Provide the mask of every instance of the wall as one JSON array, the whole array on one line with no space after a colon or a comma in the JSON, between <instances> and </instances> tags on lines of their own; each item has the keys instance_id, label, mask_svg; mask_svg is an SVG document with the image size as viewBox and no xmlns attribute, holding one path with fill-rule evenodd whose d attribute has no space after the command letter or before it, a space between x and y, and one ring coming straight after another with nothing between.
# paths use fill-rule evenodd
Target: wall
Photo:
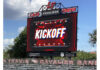
<instances>
[{"instance_id":1,"label":"wall","mask_svg":"<svg viewBox=\"0 0 100 70\"><path fill-rule=\"evenodd\" d=\"M3 63L4 61L4 67L3 65L4 70L96 70L96 61L94 60L90 60L86 61L88 60L82 60L84 61L80 60L75 61L71 60L50 60L44 59L46 60L39 59L41 60L37 59L39 60L35 59L4 59Z\"/></svg>"}]
</instances>

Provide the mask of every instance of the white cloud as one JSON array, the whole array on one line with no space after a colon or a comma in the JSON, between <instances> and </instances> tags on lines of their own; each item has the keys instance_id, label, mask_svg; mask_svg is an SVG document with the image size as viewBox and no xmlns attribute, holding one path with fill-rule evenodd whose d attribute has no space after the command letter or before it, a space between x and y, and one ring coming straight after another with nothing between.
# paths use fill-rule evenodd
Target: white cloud
<instances>
[{"instance_id":1,"label":"white cloud","mask_svg":"<svg viewBox=\"0 0 100 70\"><path fill-rule=\"evenodd\" d=\"M21 33L24 29L26 27L23 26L18 28L18 33Z\"/></svg>"},{"instance_id":2,"label":"white cloud","mask_svg":"<svg viewBox=\"0 0 100 70\"><path fill-rule=\"evenodd\" d=\"M9 38L5 39L4 38L3 43L4 47L7 47L9 45L13 45L14 43L14 38L8 39Z\"/></svg>"},{"instance_id":3,"label":"white cloud","mask_svg":"<svg viewBox=\"0 0 100 70\"><path fill-rule=\"evenodd\" d=\"M25 17L26 17L28 12L35 12L39 10L42 5L46 5L48 2L48 0L4 0L4 18L11 19L16 19L20 18L18 19Z\"/></svg>"}]
</instances>

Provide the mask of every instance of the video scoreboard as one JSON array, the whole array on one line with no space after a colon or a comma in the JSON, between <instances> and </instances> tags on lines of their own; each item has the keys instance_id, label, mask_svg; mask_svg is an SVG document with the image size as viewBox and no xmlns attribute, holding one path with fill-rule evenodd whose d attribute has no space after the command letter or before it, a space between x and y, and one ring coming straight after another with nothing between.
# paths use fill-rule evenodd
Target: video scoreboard
<instances>
[{"instance_id":1,"label":"video scoreboard","mask_svg":"<svg viewBox=\"0 0 100 70\"><path fill-rule=\"evenodd\" d=\"M78 7L62 8L57 8L55 7L62 4L58 3L52 2L54 3L48 3L48 5L47 5L42 6L42 7L39 12L34 12L28 13L27 24L27 51L30 52L63 52L61 51L66 52L75 52L77 49L77 19ZM44 10L44 6L47 8L45 9Z\"/></svg>"}]
</instances>

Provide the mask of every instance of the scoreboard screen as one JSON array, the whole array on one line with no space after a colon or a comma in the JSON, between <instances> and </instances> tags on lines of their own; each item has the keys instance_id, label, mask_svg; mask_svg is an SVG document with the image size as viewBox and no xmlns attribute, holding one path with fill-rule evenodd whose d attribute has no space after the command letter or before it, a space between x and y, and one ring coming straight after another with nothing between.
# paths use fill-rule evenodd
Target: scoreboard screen
<instances>
[{"instance_id":1,"label":"scoreboard screen","mask_svg":"<svg viewBox=\"0 0 100 70\"><path fill-rule=\"evenodd\" d=\"M55 7L60 7L61 3L57 3L53 2L54 3L48 3L48 5L43 5L41 9L40 7L40 11L36 12L32 12L28 14L27 23L27 51L30 52L73 52L77 51L77 16L78 10L77 12L77 7L65 8L57 8Z\"/></svg>"},{"instance_id":2,"label":"scoreboard screen","mask_svg":"<svg viewBox=\"0 0 100 70\"><path fill-rule=\"evenodd\" d=\"M36 41L34 43L36 44L33 44L33 47L47 47L60 46L58 47L63 46L63 47L67 45L65 44L66 40L68 40L67 34L68 32L67 21L68 23L67 18L64 19L59 19L49 20L43 21L35 22L35 28L36 26L35 31L35 32L33 36L34 38L32 39Z\"/></svg>"},{"instance_id":3,"label":"scoreboard screen","mask_svg":"<svg viewBox=\"0 0 100 70\"><path fill-rule=\"evenodd\" d=\"M69 14L62 14L54 16L39 17L35 18L28 18L27 32L27 36L28 42L27 40L28 44L27 42L28 47L26 48L30 51L47 51L48 48L51 51L76 51L77 47L76 48L77 44L77 13L71 13Z\"/></svg>"}]
</instances>

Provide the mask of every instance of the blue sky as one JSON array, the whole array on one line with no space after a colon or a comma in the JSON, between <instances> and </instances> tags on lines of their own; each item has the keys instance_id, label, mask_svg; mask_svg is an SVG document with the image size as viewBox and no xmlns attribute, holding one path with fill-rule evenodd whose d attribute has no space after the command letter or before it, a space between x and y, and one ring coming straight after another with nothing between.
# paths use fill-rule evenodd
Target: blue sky
<instances>
[{"instance_id":1,"label":"blue sky","mask_svg":"<svg viewBox=\"0 0 100 70\"><path fill-rule=\"evenodd\" d=\"M27 20L26 13L32 11L38 11L38 10L41 6L43 4L47 4L48 0L32 0L30 1L32 2L28 2L31 0L27 0L24 2L24 0L4 0L4 47L5 47L9 44L13 44L13 41L24 28L27 24ZM77 48L78 50L91 51L95 51L96 49L97 48L92 48L92 47L88 41L89 41L89 36L88 34L92 32L95 28L96 30L96 0L50 0L51 2L55 1L53 2L60 2L66 7L74 6L78 6L79 7L78 18L78 41L77 45L78 43L77 47L79 48ZM26 4L22 5L21 5L22 3L23 2ZM18 1L20 2L17 2ZM30 4L31 3L31 6Z\"/></svg>"}]
</instances>

